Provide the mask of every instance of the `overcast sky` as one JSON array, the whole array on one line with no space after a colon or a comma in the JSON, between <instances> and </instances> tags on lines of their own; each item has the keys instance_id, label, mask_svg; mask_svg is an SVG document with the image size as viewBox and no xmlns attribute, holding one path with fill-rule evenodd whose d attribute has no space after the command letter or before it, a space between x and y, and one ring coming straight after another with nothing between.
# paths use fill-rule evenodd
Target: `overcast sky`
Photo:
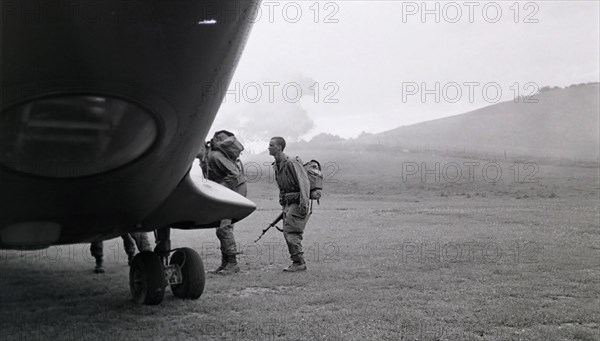
<instances>
[{"instance_id":1,"label":"overcast sky","mask_svg":"<svg viewBox=\"0 0 600 341\"><path fill-rule=\"evenodd\" d=\"M375 133L406 125L463 113L501 101L512 100L517 95L530 95L543 86L567 86L575 83L598 82L600 77L599 60L599 1L566 1L426 2L424 8L421 2L381 1L270 1L264 0L253 29L213 129L231 129L244 140L267 141L269 136L280 135L292 140L300 138L308 139L324 131L346 138L355 137L364 131Z\"/></svg>"}]
</instances>

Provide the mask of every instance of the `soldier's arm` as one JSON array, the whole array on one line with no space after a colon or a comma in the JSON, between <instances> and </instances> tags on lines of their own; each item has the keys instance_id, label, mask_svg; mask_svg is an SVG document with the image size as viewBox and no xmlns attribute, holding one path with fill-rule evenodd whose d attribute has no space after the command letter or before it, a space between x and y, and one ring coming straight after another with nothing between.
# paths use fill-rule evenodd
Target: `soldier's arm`
<instances>
[{"instance_id":1,"label":"soldier's arm","mask_svg":"<svg viewBox=\"0 0 600 341\"><path fill-rule=\"evenodd\" d=\"M219 170L223 171L226 175L223 180L223 184L227 187L233 190L238 184L238 179L240 175L240 171L237 166L223 155L221 154L216 154L214 159L215 163Z\"/></svg>"}]
</instances>

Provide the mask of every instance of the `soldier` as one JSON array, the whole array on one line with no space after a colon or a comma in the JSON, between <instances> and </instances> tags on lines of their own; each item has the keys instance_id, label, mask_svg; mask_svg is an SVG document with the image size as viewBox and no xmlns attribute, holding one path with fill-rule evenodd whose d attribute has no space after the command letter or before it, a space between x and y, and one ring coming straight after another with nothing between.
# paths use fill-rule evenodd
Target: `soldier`
<instances>
[{"instance_id":1,"label":"soldier","mask_svg":"<svg viewBox=\"0 0 600 341\"><path fill-rule=\"evenodd\" d=\"M204 164L203 170L207 176L208 179L216 182L244 196L247 196L247 188L243 172L243 168L239 159L239 155L244 148L237 140L232 132L224 130L215 133L210 143L205 160L201 160ZM210 273L229 274L236 273L240 271L236 258L237 252L236 242L234 236L234 225L230 219L223 219L216 230L216 234L220 242L220 248L222 256L222 260L221 264L217 269L210 271Z\"/></svg>"},{"instance_id":2,"label":"soldier","mask_svg":"<svg viewBox=\"0 0 600 341\"><path fill-rule=\"evenodd\" d=\"M136 244L139 251L151 251L152 249L146 233L144 232L135 232L133 233L127 233L121 236L123 240L125 251L128 257L128 264L130 265L133 258L135 254L136 248ZM104 273L105 271L103 267L103 241L91 243L90 250L93 257L95 258L96 264L94 271L96 273Z\"/></svg>"},{"instance_id":3,"label":"soldier","mask_svg":"<svg viewBox=\"0 0 600 341\"><path fill-rule=\"evenodd\" d=\"M269 154L273 156L275 160L273 164L278 187L280 191L279 196L279 202L283 208L283 231L290 255L291 259L293 263L282 271L288 272L305 271L307 267L303 256L302 243L304 229L309 217L308 213L310 185L307 174L300 160L296 158L291 158L283 153L287 142L281 137L272 137L269 143Z\"/></svg>"}]
</instances>

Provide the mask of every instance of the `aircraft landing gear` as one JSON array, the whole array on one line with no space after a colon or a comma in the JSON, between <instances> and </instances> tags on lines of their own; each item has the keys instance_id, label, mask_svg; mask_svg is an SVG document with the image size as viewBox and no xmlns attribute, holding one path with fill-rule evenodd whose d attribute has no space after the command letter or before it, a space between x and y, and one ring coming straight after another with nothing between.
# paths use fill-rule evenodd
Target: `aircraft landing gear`
<instances>
[{"instance_id":1,"label":"aircraft landing gear","mask_svg":"<svg viewBox=\"0 0 600 341\"><path fill-rule=\"evenodd\" d=\"M186 299L198 299L203 292L205 283L205 273L202 261L200 257L193 249L187 248L181 248L172 254L170 261L170 266L177 266L181 271L182 282L171 284L171 290L176 297Z\"/></svg>"},{"instance_id":2,"label":"aircraft landing gear","mask_svg":"<svg viewBox=\"0 0 600 341\"><path fill-rule=\"evenodd\" d=\"M176 297L186 299L198 299L203 292L205 283L205 274L202 261L197 252L190 248L170 249L170 227L158 229L156 233L157 245L153 252L145 251L138 254L134 257L130 269L130 289L134 301L141 304L156 305L163 300L166 285L171 285L171 290ZM167 264L170 252L174 253Z\"/></svg>"},{"instance_id":3,"label":"aircraft landing gear","mask_svg":"<svg viewBox=\"0 0 600 341\"><path fill-rule=\"evenodd\" d=\"M143 251L135 256L131 263L129 276L131 293L134 301L139 304L154 305L159 304L163 299L165 291L165 272L160 258L156 253L149 251Z\"/></svg>"}]
</instances>

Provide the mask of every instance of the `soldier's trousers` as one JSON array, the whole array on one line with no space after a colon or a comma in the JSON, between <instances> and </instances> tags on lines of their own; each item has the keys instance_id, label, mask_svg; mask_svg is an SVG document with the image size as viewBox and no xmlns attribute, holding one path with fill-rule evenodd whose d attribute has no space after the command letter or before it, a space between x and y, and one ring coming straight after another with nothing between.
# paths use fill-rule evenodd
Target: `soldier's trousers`
<instances>
[{"instance_id":1,"label":"soldier's trousers","mask_svg":"<svg viewBox=\"0 0 600 341\"><path fill-rule=\"evenodd\" d=\"M151 246L146 232L134 232L132 233L127 233L121 236L123 240L125 251L129 257L135 255L136 247L140 252L145 251L153 251Z\"/></svg>"},{"instance_id":2,"label":"soldier's trousers","mask_svg":"<svg viewBox=\"0 0 600 341\"><path fill-rule=\"evenodd\" d=\"M90 250L91 254L97 261L102 259L103 257L103 242L101 241L97 242L92 242L90 246Z\"/></svg>"},{"instance_id":3,"label":"soldier's trousers","mask_svg":"<svg viewBox=\"0 0 600 341\"><path fill-rule=\"evenodd\" d=\"M127 233L122 235L121 237L123 240L125 251L128 256L134 256L136 249L136 244L139 251L152 251L152 249L146 232L135 232L133 233ZM103 241L98 242L92 242L90 247L90 251L93 257L97 259L103 259Z\"/></svg>"},{"instance_id":4,"label":"soldier's trousers","mask_svg":"<svg viewBox=\"0 0 600 341\"><path fill-rule=\"evenodd\" d=\"M283 226L283 232L289 251L291 260L295 263L303 264L304 262L302 243L304 230L309 217L308 212L304 218L299 213L299 205L294 203L295 204L289 204L284 207Z\"/></svg>"},{"instance_id":5,"label":"soldier's trousers","mask_svg":"<svg viewBox=\"0 0 600 341\"><path fill-rule=\"evenodd\" d=\"M216 235L220 242L220 249L222 254L223 260L232 263L236 263L236 257L237 251L236 242L234 236L234 224L231 223L231 219L225 219L221 221L220 226L216 230Z\"/></svg>"}]
</instances>

